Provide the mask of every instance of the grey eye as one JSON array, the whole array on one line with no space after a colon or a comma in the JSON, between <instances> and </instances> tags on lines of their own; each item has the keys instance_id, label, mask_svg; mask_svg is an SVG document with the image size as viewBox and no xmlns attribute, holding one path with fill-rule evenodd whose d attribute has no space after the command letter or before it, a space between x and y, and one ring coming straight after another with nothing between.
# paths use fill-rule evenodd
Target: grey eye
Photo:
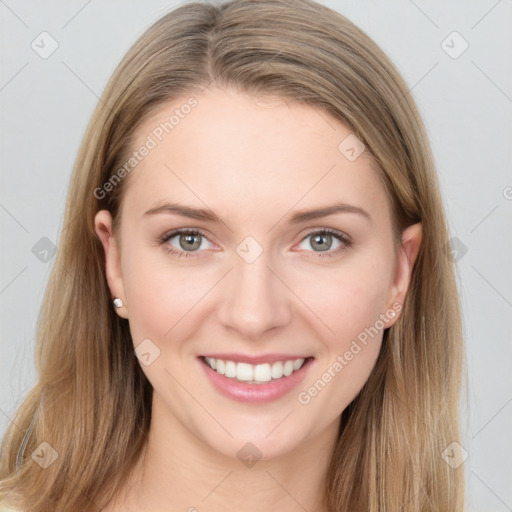
<instances>
[{"instance_id":1,"label":"grey eye","mask_svg":"<svg viewBox=\"0 0 512 512\"><path fill-rule=\"evenodd\" d=\"M179 242L180 248L186 251L194 251L200 248L202 240L202 235L196 234L184 233L179 235Z\"/></svg>"},{"instance_id":2,"label":"grey eye","mask_svg":"<svg viewBox=\"0 0 512 512\"><path fill-rule=\"evenodd\" d=\"M311 232L303 238L299 247L307 252L320 253L327 253L330 255L351 245L350 240L346 239L344 235L340 233L340 234L331 232L325 229L319 229L319 230Z\"/></svg>"},{"instance_id":3,"label":"grey eye","mask_svg":"<svg viewBox=\"0 0 512 512\"><path fill-rule=\"evenodd\" d=\"M309 235L310 239L310 244L313 249L317 249L319 251L325 251L330 249L332 245L333 239L332 235L328 234L316 233L318 234Z\"/></svg>"}]
</instances>

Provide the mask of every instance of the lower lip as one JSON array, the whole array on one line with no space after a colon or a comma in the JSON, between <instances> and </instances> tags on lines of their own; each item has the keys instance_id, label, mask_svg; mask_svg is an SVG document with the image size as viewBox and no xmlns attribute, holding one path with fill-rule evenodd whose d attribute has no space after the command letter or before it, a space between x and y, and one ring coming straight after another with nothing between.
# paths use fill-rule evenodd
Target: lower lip
<instances>
[{"instance_id":1,"label":"lower lip","mask_svg":"<svg viewBox=\"0 0 512 512\"><path fill-rule=\"evenodd\" d=\"M235 379L226 377L218 373L209 367L207 363L201 357L197 359L207 377L215 388L223 395L233 400L240 402L267 403L279 399L288 393L303 380L314 358L308 358L299 370L295 371L289 376L274 380L264 384L251 384L239 381Z\"/></svg>"}]
</instances>

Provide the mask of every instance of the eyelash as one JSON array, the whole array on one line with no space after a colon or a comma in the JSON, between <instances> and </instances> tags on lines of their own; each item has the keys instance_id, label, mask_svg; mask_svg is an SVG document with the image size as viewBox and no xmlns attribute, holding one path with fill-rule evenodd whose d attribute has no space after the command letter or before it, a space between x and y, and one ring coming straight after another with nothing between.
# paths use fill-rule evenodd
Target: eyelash
<instances>
[{"instance_id":1,"label":"eyelash","mask_svg":"<svg viewBox=\"0 0 512 512\"><path fill-rule=\"evenodd\" d=\"M342 245L336 249L323 252L324 251L306 251L308 252L312 252L316 255L308 257L312 257L329 258L334 257L348 249L352 244L351 239L343 233L329 228L323 228L310 231L301 241L301 243L309 237L318 234L328 234L332 236L342 243ZM200 235L206 239L209 240L205 232L199 229L180 228L165 234L158 239L161 246L166 243L171 239L178 235L183 234ZM172 254L176 257L181 258L182 256L187 257L198 257L195 253L202 251L180 251L168 245L166 249L168 253Z\"/></svg>"}]
</instances>

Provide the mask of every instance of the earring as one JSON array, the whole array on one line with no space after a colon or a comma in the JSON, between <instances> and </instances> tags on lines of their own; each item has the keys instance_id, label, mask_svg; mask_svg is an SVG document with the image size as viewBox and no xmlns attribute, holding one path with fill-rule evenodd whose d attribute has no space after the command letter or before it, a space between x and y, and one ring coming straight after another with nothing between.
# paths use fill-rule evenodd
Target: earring
<instances>
[{"instance_id":1,"label":"earring","mask_svg":"<svg viewBox=\"0 0 512 512\"><path fill-rule=\"evenodd\" d=\"M122 307L124 305L122 299L118 298L116 298L113 300L113 304L116 309L118 309Z\"/></svg>"}]
</instances>

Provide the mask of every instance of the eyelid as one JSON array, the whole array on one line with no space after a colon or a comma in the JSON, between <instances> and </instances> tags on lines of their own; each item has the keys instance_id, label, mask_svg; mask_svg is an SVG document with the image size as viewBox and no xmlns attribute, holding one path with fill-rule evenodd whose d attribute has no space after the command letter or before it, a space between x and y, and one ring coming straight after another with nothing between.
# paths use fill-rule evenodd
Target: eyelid
<instances>
[{"instance_id":1,"label":"eyelid","mask_svg":"<svg viewBox=\"0 0 512 512\"><path fill-rule=\"evenodd\" d=\"M196 233L201 235L207 239L211 242L210 237L206 232L199 228L177 228L168 231L161 236L160 239L162 241L168 240L179 234L186 233Z\"/></svg>"},{"instance_id":2,"label":"eyelid","mask_svg":"<svg viewBox=\"0 0 512 512\"><path fill-rule=\"evenodd\" d=\"M319 233L327 233L332 235L338 238L347 243L352 243L352 239L349 235L342 231L336 229L325 227L319 227L315 228L309 228L305 235L304 234L301 240L302 241L309 236Z\"/></svg>"}]
</instances>

